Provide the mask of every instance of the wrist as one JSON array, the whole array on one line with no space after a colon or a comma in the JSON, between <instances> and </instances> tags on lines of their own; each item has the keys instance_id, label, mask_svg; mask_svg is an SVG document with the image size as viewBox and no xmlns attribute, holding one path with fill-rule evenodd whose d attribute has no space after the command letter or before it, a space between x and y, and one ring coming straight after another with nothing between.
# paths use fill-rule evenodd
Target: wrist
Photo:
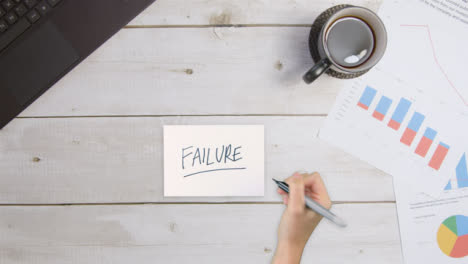
<instances>
[{"instance_id":1,"label":"wrist","mask_svg":"<svg viewBox=\"0 0 468 264\"><path fill-rule=\"evenodd\" d=\"M300 261L305 245L295 245L292 243L278 243L278 244L273 260L273 264L281 263L282 264L293 264L300 263Z\"/></svg>"}]
</instances>

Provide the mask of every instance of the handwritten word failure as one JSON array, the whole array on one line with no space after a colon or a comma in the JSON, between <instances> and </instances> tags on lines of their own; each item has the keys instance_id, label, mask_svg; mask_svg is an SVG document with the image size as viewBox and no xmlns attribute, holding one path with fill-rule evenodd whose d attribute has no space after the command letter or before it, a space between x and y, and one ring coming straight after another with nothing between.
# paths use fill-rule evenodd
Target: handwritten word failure
<instances>
[{"instance_id":1,"label":"handwritten word failure","mask_svg":"<svg viewBox=\"0 0 468 264\"><path fill-rule=\"evenodd\" d=\"M225 164L234 163L242 159L240 149L241 151L242 146L233 146L230 144L228 145L223 145L215 148L207 147L201 147L189 146L182 149L182 162L181 160L182 169L186 169L186 167L209 166L215 164Z\"/></svg>"}]
</instances>

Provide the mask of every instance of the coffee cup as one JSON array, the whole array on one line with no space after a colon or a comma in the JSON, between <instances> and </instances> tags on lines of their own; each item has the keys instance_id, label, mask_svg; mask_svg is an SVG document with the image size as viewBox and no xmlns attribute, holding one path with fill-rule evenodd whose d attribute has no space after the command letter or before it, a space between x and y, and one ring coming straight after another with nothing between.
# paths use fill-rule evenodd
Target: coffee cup
<instances>
[{"instance_id":1,"label":"coffee cup","mask_svg":"<svg viewBox=\"0 0 468 264\"><path fill-rule=\"evenodd\" d=\"M312 56L316 63L303 77L304 81L308 84L312 82L325 72L335 77L342 78L353 78L362 75L378 63L383 56L387 45L387 35L385 27L380 18L373 12L366 8L347 5L342 5L330 8L320 15L315 21L310 33L309 44Z\"/></svg>"}]
</instances>

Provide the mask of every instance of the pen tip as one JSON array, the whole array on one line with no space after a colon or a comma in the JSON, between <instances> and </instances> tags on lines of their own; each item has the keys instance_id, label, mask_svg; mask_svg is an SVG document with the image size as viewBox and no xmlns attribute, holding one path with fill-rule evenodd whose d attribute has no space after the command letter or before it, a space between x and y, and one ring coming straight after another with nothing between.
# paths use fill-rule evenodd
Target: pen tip
<instances>
[{"instance_id":1,"label":"pen tip","mask_svg":"<svg viewBox=\"0 0 468 264\"><path fill-rule=\"evenodd\" d=\"M347 227L347 223L342 219L338 217L335 217L335 223L339 226L343 228Z\"/></svg>"},{"instance_id":2,"label":"pen tip","mask_svg":"<svg viewBox=\"0 0 468 264\"><path fill-rule=\"evenodd\" d=\"M273 178L272 179L273 181L277 183L279 183L279 181Z\"/></svg>"}]
</instances>

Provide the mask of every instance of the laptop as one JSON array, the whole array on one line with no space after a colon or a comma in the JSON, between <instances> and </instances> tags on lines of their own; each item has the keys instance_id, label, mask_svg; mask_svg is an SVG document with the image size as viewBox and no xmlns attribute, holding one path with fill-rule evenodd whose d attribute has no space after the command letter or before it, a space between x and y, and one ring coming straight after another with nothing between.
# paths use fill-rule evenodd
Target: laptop
<instances>
[{"instance_id":1,"label":"laptop","mask_svg":"<svg viewBox=\"0 0 468 264\"><path fill-rule=\"evenodd\" d=\"M0 0L0 130L54 84L147 7L156 0Z\"/></svg>"}]
</instances>

